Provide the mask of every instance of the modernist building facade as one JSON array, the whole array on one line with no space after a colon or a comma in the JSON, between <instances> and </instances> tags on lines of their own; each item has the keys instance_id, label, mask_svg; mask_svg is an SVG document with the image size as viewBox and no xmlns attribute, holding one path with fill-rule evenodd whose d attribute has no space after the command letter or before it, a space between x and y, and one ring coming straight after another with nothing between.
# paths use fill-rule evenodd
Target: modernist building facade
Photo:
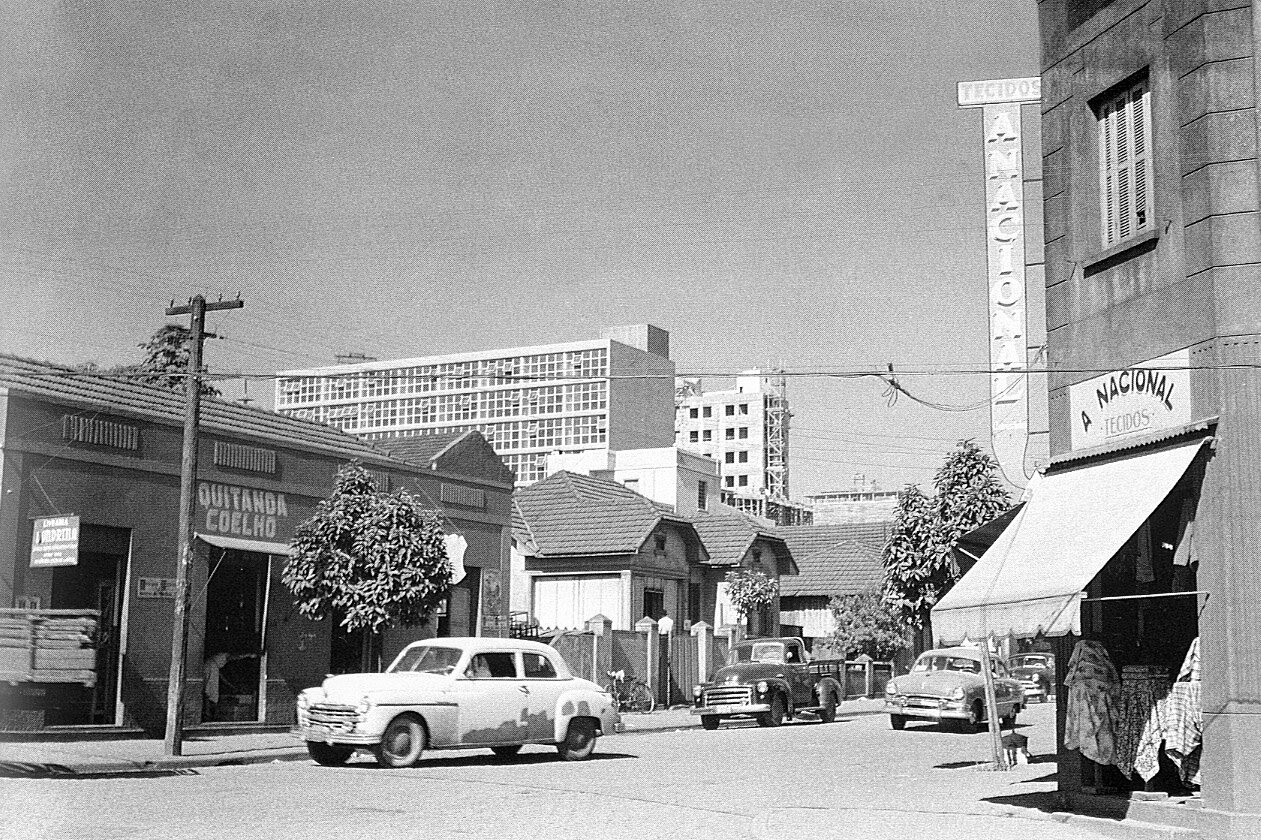
<instances>
[{"instance_id":1,"label":"modernist building facade","mask_svg":"<svg viewBox=\"0 0 1261 840\"><path fill-rule=\"evenodd\" d=\"M1257 42L1261 3L1040 0L1042 119L1051 462L1009 527L933 612L933 632L953 636L1007 630L1056 640L1061 684L1074 653L1103 651L1118 672L1121 700L1146 720L1143 697L1187 726L1164 730L1164 757L1126 755L1133 732L1119 733L1115 752L1059 748L1059 787L1071 799L1148 787L1177 793L1197 788L1201 807L1184 811L1206 837L1261 837L1261 628L1255 603L1261 588L1261 515L1261 234L1259 190ZM1059 743L1065 743L1067 703L1059 704Z\"/></svg>"},{"instance_id":2,"label":"modernist building facade","mask_svg":"<svg viewBox=\"0 0 1261 840\"><path fill-rule=\"evenodd\" d=\"M278 413L329 425L368 439L435 434L475 429L483 434L523 485L544 478L548 453L669 446L674 438L671 413L674 366L669 357L669 333L649 324L610 329L599 339L565 343L286 371L277 380L275 402Z\"/></svg>"},{"instance_id":3,"label":"modernist building facade","mask_svg":"<svg viewBox=\"0 0 1261 840\"><path fill-rule=\"evenodd\" d=\"M446 613L426 627L398 630L385 639L385 655L423 635L502 635L508 627L511 476L480 437L445 441L444 450L391 454L335 429L213 399L204 401L196 483L194 560L191 570L185 718L191 725L287 725L296 693L334 670L358 670L358 658L332 620L312 621L300 616L280 577L294 530L330 492L337 469L356 458L384 489L405 488L442 513L444 530L465 538L464 577L450 592ZM23 684L6 688L0 707L29 709L46 726L88 724L163 732L173 628L184 404L180 394L7 356L0 358L0 604L31 609L91 609L100 613L95 687ZM35 523L49 517L68 517L78 524L76 555L70 563L47 564L33 549Z\"/></svg>"},{"instance_id":4,"label":"modernist building facade","mask_svg":"<svg viewBox=\"0 0 1261 840\"><path fill-rule=\"evenodd\" d=\"M789 412L782 377L751 370L737 377L734 390L706 391L699 380L682 380L675 396L675 442L678 447L705 455L718 463L724 491L742 496L788 498L788 448Z\"/></svg>"}]
</instances>

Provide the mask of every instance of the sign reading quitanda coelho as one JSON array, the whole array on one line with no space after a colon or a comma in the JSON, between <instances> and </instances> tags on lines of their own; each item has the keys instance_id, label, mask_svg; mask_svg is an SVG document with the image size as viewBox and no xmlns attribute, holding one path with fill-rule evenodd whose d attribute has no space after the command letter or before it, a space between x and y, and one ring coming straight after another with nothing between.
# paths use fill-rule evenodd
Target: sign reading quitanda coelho
<instances>
[{"instance_id":1,"label":"sign reading quitanda coelho","mask_svg":"<svg viewBox=\"0 0 1261 840\"><path fill-rule=\"evenodd\" d=\"M1089 448L1164 429L1174 428L1191 422L1190 389L1190 350L1185 349L1070 386L1071 442L1073 450Z\"/></svg>"}]
</instances>

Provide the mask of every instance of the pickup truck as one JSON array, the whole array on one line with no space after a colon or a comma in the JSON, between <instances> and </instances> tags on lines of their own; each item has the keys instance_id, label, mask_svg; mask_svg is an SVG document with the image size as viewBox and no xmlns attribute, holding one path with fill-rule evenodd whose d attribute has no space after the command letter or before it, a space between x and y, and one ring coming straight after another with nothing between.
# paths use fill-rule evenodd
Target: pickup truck
<instances>
[{"instance_id":1,"label":"pickup truck","mask_svg":"<svg viewBox=\"0 0 1261 840\"><path fill-rule=\"evenodd\" d=\"M826 723L832 722L843 695L844 660L811 660L802 639L794 637L748 639L736 644L729 653L726 665L716 672L711 682L694 687L692 713L699 716L705 730L716 730L724 718L753 718L762 727L772 727L806 713Z\"/></svg>"}]
</instances>

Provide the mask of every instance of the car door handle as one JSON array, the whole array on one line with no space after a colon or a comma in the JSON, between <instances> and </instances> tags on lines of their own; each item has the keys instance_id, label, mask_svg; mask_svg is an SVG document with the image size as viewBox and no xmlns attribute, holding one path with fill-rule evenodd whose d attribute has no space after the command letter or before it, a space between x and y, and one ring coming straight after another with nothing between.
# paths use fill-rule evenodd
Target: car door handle
<instances>
[{"instance_id":1,"label":"car door handle","mask_svg":"<svg viewBox=\"0 0 1261 840\"><path fill-rule=\"evenodd\" d=\"M518 690L526 694L530 694L530 689L526 685L520 685Z\"/></svg>"}]
</instances>

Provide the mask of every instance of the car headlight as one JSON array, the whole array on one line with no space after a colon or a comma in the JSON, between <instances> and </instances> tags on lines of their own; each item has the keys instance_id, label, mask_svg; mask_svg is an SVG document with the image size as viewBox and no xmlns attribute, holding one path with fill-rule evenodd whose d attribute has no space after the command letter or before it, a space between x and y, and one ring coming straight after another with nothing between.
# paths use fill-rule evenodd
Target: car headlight
<instances>
[{"instance_id":1,"label":"car headlight","mask_svg":"<svg viewBox=\"0 0 1261 840\"><path fill-rule=\"evenodd\" d=\"M302 691L297 698L297 708L302 711L308 711L312 703L312 699L307 691Z\"/></svg>"},{"instance_id":2,"label":"car headlight","mask_svg":"<svg viewBox=\"0 0 1261 840\"><path fill-rule=\"evenodd\" d=\"M949 699L956 700L962 700L965 693L963 687L957 687L948 695Z\"/></svg>"},{"instance_id":3,"label":"car headlight","mask_svg":"<svg viewBox=\"0 0 1261 840\"><path fill-rule=\"evenodd\" d=\"M886 695L892 696L897 694L897 690L896 686L894 682L890 681L891 682L886 683L884 690Z\"/></svg>"},{"instance_id":4,"label":"car headlight","mask_svg":"<svg viewBox=\"0 0 1261 840\"><path fill-rule=\"evenodd\" d=\"M759 681L756 685L756 691L760 694L766 694L769 689L769 684L765 681Z\"/></svg>"}]
</instances>

